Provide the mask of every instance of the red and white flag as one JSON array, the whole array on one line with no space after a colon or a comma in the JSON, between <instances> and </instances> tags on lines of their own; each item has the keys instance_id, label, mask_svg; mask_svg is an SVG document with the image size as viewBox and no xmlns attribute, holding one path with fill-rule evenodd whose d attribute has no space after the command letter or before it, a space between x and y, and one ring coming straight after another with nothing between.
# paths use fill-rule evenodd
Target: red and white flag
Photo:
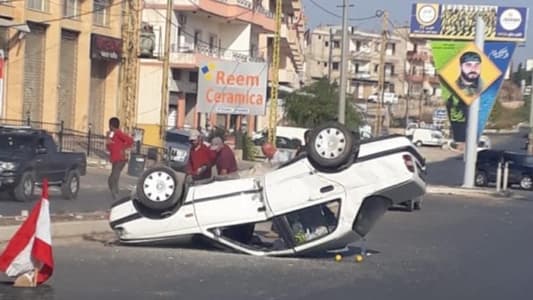
<instances>
[{"instance_id":1,"label":"red and white flag","mask_svg":"<svg viewBox=\"0 0 533 300\"><path fill-rule=\"evenodd\" d=\"M41 199L34 207L26 220L11 239L3 253L0 256L0 270L11 277L16 277L34 271L38 271L36 280L37 284L41 284L51 277L54 265L52 252L51 239L51 226L48 196L48 181L45 179L42 186L42 195Z\"/></svg>"}]
</instances>

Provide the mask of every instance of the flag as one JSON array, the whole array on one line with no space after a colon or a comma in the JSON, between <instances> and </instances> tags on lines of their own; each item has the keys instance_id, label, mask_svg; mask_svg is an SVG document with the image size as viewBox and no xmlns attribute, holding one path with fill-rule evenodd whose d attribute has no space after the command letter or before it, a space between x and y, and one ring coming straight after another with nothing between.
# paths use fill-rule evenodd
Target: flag
<instances>
[{"instance_id":1,"label":"flag","mask_svg":"<svg viewBox=\"0 0 533 300\"><path fill-rule=\"evenodd\" d=\"M3 253L0 256L0 270L11 277L16 277L33 271L37 271L36 278L36 283L41 284L51 277L54 265L52 253L51 238L51 227L48 196L48 181L45 179L42 186L42 197L32 210L27 219L21 226L9 242Z\"/></svg>"}]
</instances>

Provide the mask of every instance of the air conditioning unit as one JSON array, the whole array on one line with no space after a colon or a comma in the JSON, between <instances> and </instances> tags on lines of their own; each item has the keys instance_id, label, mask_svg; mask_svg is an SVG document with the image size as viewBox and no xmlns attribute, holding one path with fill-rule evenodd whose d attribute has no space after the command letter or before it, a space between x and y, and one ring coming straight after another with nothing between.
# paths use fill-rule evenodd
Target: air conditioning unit
<instances>
[{"instance_id":1,"label":"air conditioning unit","mask_svg":"<svg viewBox=\"0 0 533 300\"><path fill-rule=\"evenodd\" d=\"M184 14L179 14L178 17L178 21L179 25L186 25L187 20L187 16Z\"/></svg>"}]
</instances>

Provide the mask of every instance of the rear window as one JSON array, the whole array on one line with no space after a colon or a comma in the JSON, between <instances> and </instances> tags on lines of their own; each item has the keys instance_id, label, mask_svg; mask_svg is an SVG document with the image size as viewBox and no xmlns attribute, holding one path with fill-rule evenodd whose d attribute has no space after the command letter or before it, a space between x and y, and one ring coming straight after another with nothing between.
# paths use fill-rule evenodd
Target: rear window
<instances>
[{"instance_id":1,"label":"rear window","mask_svg":"<svg viewBox=\"0 0 533 300\"><path fill-rule=\"evenodd\" d=\"M31 145L34 139L32 136L24 135L19 135L3 134L1 135L0 136L0 149L3 150L8 150L21 149L27 147L31 147Z\"/></svg>"}]
</instances>

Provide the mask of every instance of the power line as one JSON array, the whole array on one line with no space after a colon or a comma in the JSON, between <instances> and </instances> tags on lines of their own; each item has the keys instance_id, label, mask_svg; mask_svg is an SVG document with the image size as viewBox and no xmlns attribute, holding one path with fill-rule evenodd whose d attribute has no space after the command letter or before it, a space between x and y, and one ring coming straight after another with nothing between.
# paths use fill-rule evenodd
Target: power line
<instances>
[{"instance_id":1,"label":"power line","mask_svg":"<svg viewBox=\"0 0 533 300\"><path fill-rule=\"evenodd\" d=\"M365 21L374 19L379 18L383 15L383 11L381 10L377 10L373 16L364 17L358 18L348 18L349 21ZM318 3L314 0L309 0L309 1L324 12L328 14L338 18L342 18L342 16L335 13L330 10L327 9Z\"/></svg>"}]
</instances>

